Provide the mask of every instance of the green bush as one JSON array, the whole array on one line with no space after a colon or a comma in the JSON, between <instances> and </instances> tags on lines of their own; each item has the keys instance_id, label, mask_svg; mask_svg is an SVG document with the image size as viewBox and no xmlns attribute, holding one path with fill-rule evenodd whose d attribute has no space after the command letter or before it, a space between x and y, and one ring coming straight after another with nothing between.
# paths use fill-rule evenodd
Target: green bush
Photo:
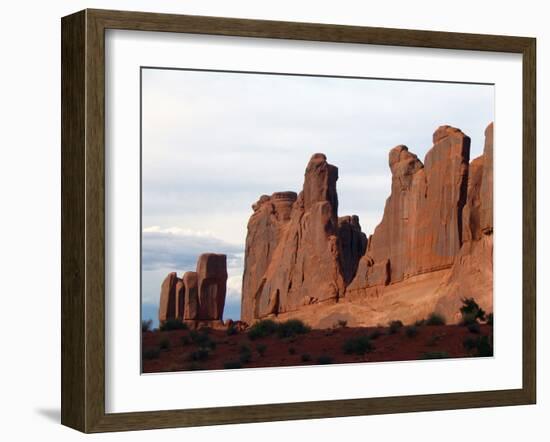
<instances>
[{"instance_id":1,"label":"green bush","mask_svg":"<svg viewBox=\"0 0 550 442\"><path fill-rule=\"evenodd\" d=\"M415 321L414 325L417 327L419 327L425 325L426 321L425 319L423 319Z\"/></svg>"},{"instance_id":2,"label":"green bush","mask_svg":"<svg viewBox=\"0 0 550 442\"><path fill-rule=\"evenodd\" d=\"M485 320L485 312L476 302L473 298L464 298L461 300L463 304L460 311L462 318L462 324L467 325L475 323L479 320Z\"/></svg>"},{"instance_id":3,"label":"green bush","mask_svg":"<svg viewBox=\"0 0 550 442\"><path fill-rule=\"evenodd\" d=\"M160 349L156 348L148 348L143 350L143 354L142 355L143 359L147 360L158 359L160 356Z\"/></svg>"},{"instance_id":4,"label":"green bush","mask_svg":"<svg viewBox=\"0 0 550 442\"><path fill-rule=\"evenodd\" d=\"M470 337L466 338L463 342L463 345L468 351L473 352L473 356L484 357L488 357L493 356L493 346L491 340L488 336L477 336L476 338Z\"/></svg>"},{"instance_id":5,"label":"green bush","mask_svg":"<svg viewBox=\"0 0 550 442\"><path fill-rule=\"evenodd\" d=\"M389 334L394 334L398 332L403 326L403 325L402 321L398 320L394 320L394 321L389 322L388 327L389 325Z\"/></svg>"},{"instance_id":6,"label":"green bush","mask_svg":"<svg viewBox=\"0 0 550 442\"><path fill-rule=\"evenodd\" d=\"M253 340L266 337L274 334L277 330L278 326L276 322L272 320L268 319L264 319L257 322L252 325L248 330L247 334L249 339Z\"/></svg>"},{"instance_id":7,"label":"green bush","mask_svg":"<svg viewBox=\"0 0 550 442\"><path fill-rule=\"evenodd\" d=\"M186 324L180 320L174 319L168 319L160 324L160 330L162 331L183 330L187 330L188 328L187 324Z\"/></svg>"},{"instance_id":8,"label":"green bush","mask_svg":"<svg viewBox=\"0 0 550 442\"><path fill-rule=\"evenodd\" d=\"M227 329L226 333L228 336L232 336L237 334L238 332L238 330L235 324L231 324Z\"/></svg>"},{"instance_id":9,"label":"green bush","mask_svg":"<svg viewBox=\"0 0 550 442\"><path fill-rule=\"evenodd\" d=\"M153 321L150 319L146 320L142 320L141 323L141 328L142 332L147 332L151 330Z\"/></svg>"},{"instance_id":10,"label":"green bush","mask_svg":"<svg viewBox=\"0 0 550 442\"><path fill-rule=\"evenodd\" d=\"M470 351L476 348L477 344L477 339L472 337L466 337L463 342L463 345L466 350Z\"/></svg>"},{"instance_id":11,"label":"green bush","mask_svg":"<svg viewBox=\"0 0 550 442\"><path fill-rule=\"evenodd\" d=\"M284 322L279 323L276 331L279 338L292 338L296 336L296 335L308 333L311 329L303 321L296 319L291 319Z\"/></svg>"},{"instance_id":12,"label":"green bush","mask_svg":"<svg viewBox=\"0 0 550 442\"><path fill-rule=\"evenodd\" d=\"M375 349L369 337L367 336L360 336L358 337L354 337L349 339L345 341L343 346L343 350L345 354L353 354L362 355L371 351Z\"/></svg>"},{"instance_id":13,"label":"green bush","mask_svg":"<svg viewBox=\"0 0 550 442\"><path fill-rule=\"evenodd\" d=\"M213 341L206 330L199 331L193 330L189 335L191 342L202 348L215 350L216 346L216 342Z\"/></svg>"},{"instance_id":14,"label":"green bush","mask_svg":"<svg viewBox=\"0 0 550 442\"><path fill-rule=\"evenodd\" d=\"M434 312L434 313L430 314L426 320L424 325L432 326L446 325L446 319L441 315Z\"/></svg>"},{"instance_id":15,"label":"green bush","mask_svg":"<svg viewBox=\"0 0 550 442\"><path fill-rule=\"evenodd\" d=\"M493 322L494 318L493 313L489 313L486 318L486 321L487 325L492 326L493 326Z\"/></svg>"},{"instance_id":16,"label":"green bush","mask_svg":"<svg viewBox=\"0 0 550 442\"><path fill-rule=\"evenodd\" d=\"M321 365L325 365L332 364L333 362L333 358L327 355L322 355L317 358L317 364Z\"/></svg>"},{"instance_id":17,"label":"green bush","mask_svg":"<svg viewBox=\"0 0 550 442\"><path fill-rule=\"evenodd\" d=\"M343 328L347 327L347 320L338 320L336 324L337 327Z\"/></svg>"},{"instance_id":18,"label":"green bush","mask_svg":"<svg viewBox=\"0 0 550 442\"><path fill-rule=\"evenodd\" d=\"M407 337L412 338L416 337L418 334L418 330L417 326L411 325L413 326L409 326L405 329L405 333Z\"/></svg>"},{"instance_id":19,"label":"green bush","mask_svg":"<svg viewBox=\"0 0 550 442\"><path fill-rule=\"evenodd\" d=\"M473 323L469 323L467 326L468 331L475 334L479 334L481 330L480 327L480 325L476 322L471 322Z\"/></svg>"},{"instance_id":20,"label":"green bush","mask_svg":"<svg viewBox=\"0 0 550 442\"><path fill-rule=\"evenodd\" d=\"M424 353L421 357L421 359L440 359L449 358L449 354L447 352L443 351L434 351L432 352L428 352Z\"/></svg>"},{"instance_id":21,"label":"green bush","mask_svg":"<svg viewBox=\"0 0 550 442\"><path fill-rule=\"evenodd\" d=\"M311 355L307 353L305 353L301 355L301 361L306 362L312 361L311 360Z\"/></svg>"},{"instance_id":22,"label":"green bush","mask_svg":"<svg viewBox=\"0 0 550 442\"><path fill-rule=\"evenodd\" d=\"M170 347L170 340L167 338L162 338L159 343L159 346L161 350L168 350Z\"/></svg>"},{"instance_id":23,"label":"green bush","mask_svg":"<svg viewBox=\"0 0 550 442\"><path fill-rule=\"evenodd\" d=\"M239 369L243 366L241 362L237 361L228 361L224 363L224 369Z\"/></svg>"}]
</instances>

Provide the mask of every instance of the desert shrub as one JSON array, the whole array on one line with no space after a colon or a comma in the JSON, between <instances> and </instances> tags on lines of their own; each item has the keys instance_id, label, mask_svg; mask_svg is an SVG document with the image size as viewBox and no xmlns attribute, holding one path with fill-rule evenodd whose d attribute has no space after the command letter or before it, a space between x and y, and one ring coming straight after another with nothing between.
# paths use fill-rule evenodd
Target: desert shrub
<instances>
[{"instance_id":1,"label":"desert shrub","mask_svg":"<svg viewBox=\"0 0 550 442\"><path fill-rule=\"evenodd\" d=\"M188 328L187 324L186 324L180 320L176 319L169 319L160 324L160 330L162 331L183 330L187 330Z\"/></svg>"},{"instance_id":2,"label":"desert shrub","mask_svg":"<svg viewBox=\"0 0 550 442\"><path fill-rule=\"evenodd\" d=\"M142 320L141 323L141 328L142 332L147 332L151 330L153 321L150 319L146 320Z\"/></svg>"},{"instance_id":3,"label":"desert shrub","mask_svg":"<svg viewBox=\"0 0 550 442\"><path fill-rule=\"evenodd\" d=\"M239 357L239 361L243 364L250 362L252 354L251 350L249 346L245 344L241 346L239 351L240 353Z\"/></svg>"},{"instance_id":4,"label":"desert shrub","mask_svg":"<svg viewBox=\"0 0 550 442\"><path fill-rule=\"evenodd\" d=\"M441 315L434 312L435 313L431 313L425 321L425 325L432 326L436 326L443 325L447 324L445 318Z\"/></svg>"},{"instance_id":5,"label":"desert shrub","mask_svg":"<svg viewBox=\"0 0 550 442\"><path fill-rule=\"evenodd\" d=\"M379 330L377 329L373 331L369 334L369 339L374 340L378 339L379 337L383 335L383 333Z\"/></svg>"},{"instance_id":6,"label":"desert shrub","mask_svg":"<svg viewBox=\"0 0 550 442\"><path fill-rule=\"evenodd\" d=\"M208 334L208 332L203 330L199 331L193 330L189 335L191 342L202 348L209 349L215 349L216 343L212 340Z\"/></svg>"},{"instance_id":7,"label":"desert shrub","mask_svg":"<svg viewBox=\"0 0 550 442\"><path fill-rule=\"evenodd\" d=\"M335 325L340 328L345 328L347 325L347 320L343 320L341 319L337 321Z\"/></svg>"},{"instance_id":8,"label":"desert shrub","mask_svg":"<svg viewBox=\"0 0 550 442\"><path fill-rule=\"evenodd\" d=\"M263 357L264 356L267 349L267 345L261 343L256 345L256 349L259 355Z\"/></svg>"},{"instance_id":9,"label":"desert shrub","mask_svg":"<svg viewBox=\"0 0 550 442\"><path fill-rule=\"evenodd\" d=\"M161 350L168 350L170 347L170 340L167 338L162 338L159 343L159 346Z\"/></svg>"},{"instance_id":10,"label":"desert shrub","mask_svg":"<svg viewBox=\"0 0 550 442\"><path fill-rule=\"evenodd\" d=\"M389 328L389 334L394 334L398 332L401 327L402 329L403 325L402 321L398 320L394 320L394 321L389 322L388 326Z\"/></svg>"},{"instance_id":11,"label":"desert shrub","mask_svg":"<svg viewBox=\"0 0 550 442\"><path fill-rule=\"evenodd\" d=\"M191 342L191 340L189 336L182 336L180 340L180 341L183 347L184 346L189 345Z\"/></svg>"},{"instance_id":12,"label":"desert shrub","mask_svg":"<svg viewBox=\"0 0 550 442\"><path fill-rule=\"evenodd\" d=\"M463 341L463 345L466 350L470 351L476 348L476 338L472 337L466 337Z\"/></svg>"},{"instance_id":13,"label":"desert shrub","mask_svg":"<svg viewBox=\"0 0 550 442\"><path fill-rule=\"evenodd\" d=\"M417 326L411 325L413 326L409 326L405 329L405 333L407 337L412 338L416 337L418 334L418 330Z\"/></svg>"},{"instance_id":14,"label":"desert shrub","mask_svg":"<svg viewBox=\"0 0 550 442\"><path fill-rule=\"evenodd\" d=\"M433 352L428 352L424 353L421 357L421 359L441 359L448 358L449 356L448 352L442 351L431 351Z\"/></svg>"},{"instance_id":15,"label":"desert shrub","mask_svg":"<svg viewBox=\"0 0 550 442\"><path fill-rule=\"evenodd\" d=\"M473 298L463 298L462 300L463 306L459 309L462 317L462 324L467 325L475 323L479 320L485 320L485 312L476 302Z\"/></svg>"},{"instance_id":16,"label":"desert shrub","mask_svg":"<svg viewBox=\"0 0 550 442\"><path fill-rule=\"evenodd\" d=\"M143 350L142 358L147 360L158 359L160 356L160 349L158 348L148 348Z\"/></svg>"},{"instance_id":17,"label":"desert shrub","mask_svg":"<svg viewBox=\"0 0 550 442\"><path fill-rule=\"evenodd\" d=\"M291 356L292 355L296 354L296 349L294 347L290 347L288 348L288 352Z\"/></svg>"},{"instance_id":18,"label":"desert shrub","mask_svg":"<svg viewBox=\"0 0 550 442\"><path fill-rule=\"evenodd\" d=\"M322 355L317 358L317 364L321 365L325 365L332 364L333 362L333 358L327 355Z\"/></svg>"},{"instance_id":19,"label":"desert shrub","mask_svg":"<svg viewBox=\"0 0 550 442\"><path fill-rule=\"evenodd\" d=\"M489 336L480 336L478 341L477 344L477 355L481 357L489 357L493 356L493 346L491 340Z\"/></svg>"},{"instance_id":20,"label":"desert shrub","mask_svg":"<svg viewBox=\"0 0 550 442\"><path fill-rule=\"evenodd\" d=\"M249 339L253 340L266 337L272 335L277 331L278 327L277 323L274 320L264 319L253 324L248 330L247 334Z\"/></svg>"},{"instance_id":21,"label":"desert shrub","mask_svg":"<svg viewBox=\"0 0 550 442\"><path fill-rule=\"evenodd\" d=\"M292 338L296 336L296 335L308 333L311 329L303 321L296 319L291 319L284 322L279 323L276 331L279 338Z\"/></svg>"},{"instance_id":22,"label":"desert shrub","mask_svg":"<svg viewBox=\"0 0 550 442\"><path fill-rule=\"evenodd\" d=\"M422 320L416 320L414 324L417 328L418 327L425 325L426 321L425 319L420 319Z\"/></svg>"},{"instance_id":23,"label":"desert shrub","mask_svg":"<svg viewBox=\"0 0 550 442\"><path fill-rule=\"evenodd\" d=\"M480 326L477 322L473 322L467 325L467 327L468 331L475 334L479 334L481 330L480 327Z\"/></svg>"},{"instance_id":24,"label":"desert shrub","mask_svg":"<svg viewBox=\"0 0 550 442\"><path fill-rule=\"evenodd\" d=\"M361 336L355 337L349 339L345 341L343 346L343 350L345 354L353 354L362 355L371 351L375 348L374 347L369 337L367 336Z\"/></svg>"},{"instance_id":25,"label":"desert shrub","mask_svg":"<svg viewBox=\"0 0 550 442\"><path fill-rule=\"evenodd\" d=\"M312 361L311 360L311 355L307 353L305 353L301 355L301 361L306 362Z\"/></svg>"},{"instance_id":26,"label":"desert shrub","mask_svg":"<svg viewBox=\"0 0 550 442\"><path fill-rule=\"evenodd\" d=\"M466 338L463 342L463 345L468 351L473 352L473 356L486 357L493 356L493 346L491 340L488 336L477 336L476 338L470 337Z\"/></svg>"},{"instance_id":27,"label":"desert shrub","mask_svg":"<svg viewBox=\"0 0 550 442\"><path fill-rule=\"evenodd\" d=\"M228 361L224 363L224 369L238 369L242 368L243 364L239 361Z\"/></svg>"},{"instance_id":28,"label":"desert shrub","mask_svg":"<svg viewBox=\"0 0 550 442\"><path fill-rule=\"evenodd\" d=\"M493 313L489 313L486 317L486 321L487 325L492 326L493 326L493 322L494 318Z\"/></svg>"},{"instance_id":29,"label":"desert shrub","mask_svg":"<svg viewBox=\"0 0 550 442\"><path fill-rule=\"evenodd\" d=\"M205 348L199 348L199 349L195 351L190 354L190 359L193 361L203 361L209 358L209 350Z\"/></svg>"},{"instance_id":30,"label":"desert shrub","mask_svg":"<svg viewBox=\"0 0 550 442\"><path fill-rule=\"evenodd\" d=\"M237 327L233 324L232 324L227 328L226 333L229 336L237 335L238 331Z\"/></svg>"}]
</instances>

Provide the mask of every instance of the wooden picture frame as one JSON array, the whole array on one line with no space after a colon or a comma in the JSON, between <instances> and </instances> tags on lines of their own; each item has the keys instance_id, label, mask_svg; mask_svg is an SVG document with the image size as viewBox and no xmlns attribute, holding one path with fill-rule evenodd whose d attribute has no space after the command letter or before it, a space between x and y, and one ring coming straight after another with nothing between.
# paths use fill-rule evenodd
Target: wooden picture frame
<instances>
[{"instance_id":1,"label":"wooden picture frame","mask_svg":"<svg viewBox=\"0 0 550 442\"><path fill-rule=\"evenodd\" d=\"M300 419L530 404L536 401L536 49L536 40L532 38L286 22L101 10L84 10L62 19L62 305L62 424L84 432L99 432ZM519 389L323 401L109 414L105 412L105 95L105 29L152 31L315 41L516 53L522 55L523 75L523 309L523 384Z\"/></svg>"}]
</instances>

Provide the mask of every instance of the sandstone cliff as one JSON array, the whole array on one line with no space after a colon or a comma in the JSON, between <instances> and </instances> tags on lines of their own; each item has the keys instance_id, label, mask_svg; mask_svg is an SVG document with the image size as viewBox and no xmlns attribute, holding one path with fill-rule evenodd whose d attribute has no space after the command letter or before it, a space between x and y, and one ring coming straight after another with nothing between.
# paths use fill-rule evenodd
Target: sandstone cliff
<instances>
[{"instance_id":1,"label":"sandstone cliff","mask_svg":"<svg viewBox=\"0 0 550 442\"><path fill-rule=\"evenodd\" d=\"M356 216L338 218L338 199L336 189L339 169L327 163L324 154L314 154L306 169L303 190L300 194L285 192L261 197L253 207L254 212L249 221L245 255L241 319L250 322L273 314L283 319L294 317L306 320L313 326L330 326L329 322L339 318L348 320L351 325L374 325L396 319L408 322L423 318L433 311L441 312L451 322L457 322L461 296L472 296L488 311L492 311L492 189L493 183L492 170L493 124L487 128L483 155L469 163L470 139L458 129L447 126L438 127L433 136L433 145L422 162L402 144L389 152L389 166L392 173L391 193L386 203L382 219L368 242Z\"/></svg>"},{"instance_id":2,"label":"sandstone cliff","mask_svg":"<svg viewBox=\"0 0 550 442\"><path fill-rule=\"evenodd\" d=\"M328 163L324 154L314 154L306 167L302 192L298 195L293 192L283 192L261 197L253 206L254 212L249 221L245 250L245 269L243 277L241 320L251 322L255 319L274 314L295 311L306 305L328 302L335 302L344 295L346 280L350 280L365 247L366 237L360 230L358 217L338 219L338 201L336 187L339 169ZM340 237L345 237L344 243Z\"/></svg>"}]
</instances>

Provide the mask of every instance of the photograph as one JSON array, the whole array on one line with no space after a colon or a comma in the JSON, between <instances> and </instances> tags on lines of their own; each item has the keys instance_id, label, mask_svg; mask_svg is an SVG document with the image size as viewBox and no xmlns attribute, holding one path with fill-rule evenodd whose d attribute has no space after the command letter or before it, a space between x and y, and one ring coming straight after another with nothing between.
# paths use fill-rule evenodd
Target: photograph
<instances>
[{"instance_id":1,"label":"photograph","mask_svg":"<svg viewBox=\"0 0 550 442\"><path fill-rule=\"evenodd\" d=\"M141 67L141 373L368 363L493 356L493 154L494 84L296 74Z\"/></svg>"}]
</instances>

